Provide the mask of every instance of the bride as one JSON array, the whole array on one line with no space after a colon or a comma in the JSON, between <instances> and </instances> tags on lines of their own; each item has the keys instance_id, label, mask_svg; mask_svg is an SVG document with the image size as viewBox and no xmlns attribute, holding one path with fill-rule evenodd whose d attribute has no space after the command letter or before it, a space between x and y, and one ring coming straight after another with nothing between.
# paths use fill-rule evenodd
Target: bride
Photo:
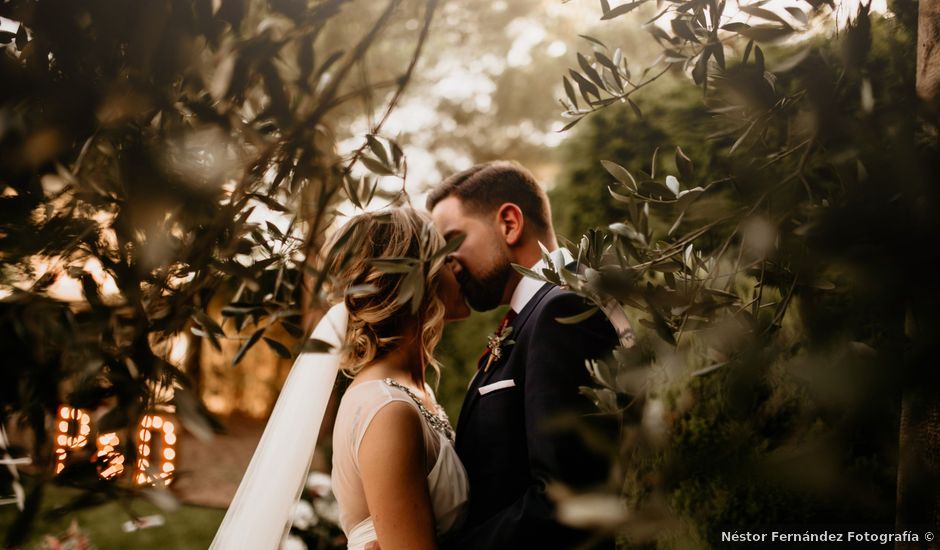
<instances>
[{"instance_id":1,"label":"bride","mask_svg":"<svg viewBox=\"0 0 940 550\"><path fill-rule=\"evenodd\" d=\"M444 321L468 316L469 312L448 259L439 253L445 242L426 216L411 208L398 208L388 212L362 214L349 222L363 245L338 256L327 268L342 294L349 315L341 370L353 379L339 404L333 438L333 487L340 509L340 525L347 536L349 548L361 548L376 540L383 550L436 548L436 536L458 526L468 495L467 477L453 447L454 430L426 381L426 370L439 368L432 353L441 336ZM413 266L424 279L416 279L413 272L388 267L393 258L419 261Z\"/></svg>"},{"instance_id":2,"label":"bride","mask_svg":"<svg viewBox=\"0 0 940 550\"><path fill-rule=\"evenodd\" d=\"M438 369L433 354L445 321L470 315L445 250L445 243L426 215L406 206L382 212L366 213L351 219L335 238L323 265L341 302L333 306L316 327L311 338L333 345L333 352L314 346L299 355L286 381L254 455L211 545L211 550L251 549L274 550L288 533L291 510L299 497L338 369L353 378L338 408L333 437L333 488L339 505L341 526L352 550L379 546L385 550L435 548L437 536L459 526L468 497L467 475L453 447L453 428L426 381L427 369Z\"/></svg>"}]
</instances>

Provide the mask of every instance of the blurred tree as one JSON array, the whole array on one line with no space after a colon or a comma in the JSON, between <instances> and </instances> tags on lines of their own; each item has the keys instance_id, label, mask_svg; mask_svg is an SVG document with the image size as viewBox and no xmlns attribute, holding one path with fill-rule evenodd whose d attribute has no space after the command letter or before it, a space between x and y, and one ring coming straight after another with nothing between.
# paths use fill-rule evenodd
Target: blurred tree
<instances>
[{"instance_id":1,"label":"blurred tree","mask_svg":"<svg viewBox=\"0 0 940 550\"><path fill-rule=\"evenodd\" d=\"M594 365L601 390L589 392L603 411L625 418L621 447L623 488L635 510L620 522L598 517L599 525L622 529L631 543L653 538L666 545L716 546L717 527L817 522L890 523L898 512L897 441L902 388L916 388L930 408L936 404L937 377L928 358L936 355L931 312L940 302L936 289L909 267L932 258L936 251L916 245L915 235L934 235L938 229L930 211L936 207L937 127L915 95L914 18L907 4L897 2L889 17L874 16L864 4L844 29L836 28L837 6L821 2L739 6L740 13L718 0L693 0L664 5L647 29L663 50L660 59L645 67L600 40L564 77L566 116L578 132L565 182L552 193L581 203L567 214L570 224L608 225L581 238L578 253L589 268L582 274L560 271L556 278L601 304L614 297L638 322L637 346L619 351L612 362ZM669 130L655 102L670 93L661 86L679 71L697 83L711 121L693 103L686 114L691 135ZM935 461L911 470L910 486L918 488L913 506L931 503L939 493ZM612 21L651 2L601 3L602 19ZM579 154L601 162L608 176L592 189L577 187L596 173ZM657 140L645 145L650 162L637 157L631 135ZM616 205L592 205L588 199L602 185ZM669 520L682 520L670 536L655 527ZM936 433L914 428L925 443L936 446ZM626 108L646 113L650 121L625 116ZM917 448L904 439L902 453L917 454Z\"/></svg>"},{"instance_id":2,"label":"blurred tree","mask_svg":"<svg viewBox=\"0 0 940 550\"><path fill-rule=\"evenodd\" d=\"M579 23L593 24L581 11L546 0L468 0L442 4L439 23L432 28L421 67L399 109L390 118L386 126L389 135L395 136L408 155L410 166L409 191L418 194L444 177L473 163L499 158L517 159L548 181L553 179L559 165L555 149L565 136L557 133L557 103L551 91L558 88L556 76L567 64L564 55L576 43L588 43L577 35L585 31ZM367 61L369 69L353 76L381 84L386 77L386 62L397 59L403 54L391 37L372 52ZM390 36L407 34L417 23L403 10L403 23L390 30ZM365 118L359 110L349 110L350 115L342 121L347 127L364 129ZM623 36L623 26L607 25L596 30L602 36ZM648 44L638 39L629 41L638 50L653 50ZM335 31L337 44L344 40L338 26ZM373 98L382 97L380 89Z\"/></svg>"},{"instance_id":3,"label":"blurred tree","mask_svg":"<svg viewBox=\"0 0 940 550\"><path fill-rule=\"evenodd\" d=\"M935 371L925 376L919 370L907 383L903 394L900 429L900 450L898 474L898 507L897 520L899 528L912 527L923 525L940 525L940 462L940 399L936 398L939 385ZM929 108L929 114L935 121L940 108L940 21L940 3L932 0L918 3L916 88L918 96ZM930 369L926 364L920 368Z\"/></svg>"},{"instance_id":4,"label":"blurred tree","mask_svg":"<svg viewBox=\"0 0 940 550\"><path fill-rule=\"evenodd\" d=\"M700 173L727 173L729 165L721 154L721 145L707 137L714 130L709 123L709 112L701 101L701 93L686 85L679 75L668 78L661 85L655 100L637 100L642 107L642 117L627 105L611 106L579 126L575 136L562 145L562 170L554 188L550 191L556 232L573 240L587 229L605 226L627 214L627 205L611 200L608 187L610 175L597 160L609 160L625 166L641 166L645 173L649 173L649 160L655 149L681 146Z\"/></svg>"},{"instance_id":5,"label":"blurred tree","mask_svg":"<svg viewBox=\"0 0 940 550\"><path fill-rule=\"evenodd\" d=\"M918 3L917 86L918 95L934 109L938 109L938 98L940 98L940 4L934 1L923 1Z\"/></svg>"},{"instance_id":6,"label":"blurred tree","mask_svg":"<svg viewBox=\"0 0 940 550\"><path fill-rule=\"evenodd\" d=\"M94 411L98 431L134 430L144 413L171 406L189 430L206 438L217 428L181 367L192 359L171 357L175 341L190 331L218 349L226 338L241 341L235 362L260 341L280 356L291 357L305 333L302 315L319 301L323 278L313 267L336 203L344 199L361 206L377 191L375 174L403 178L407 168L400 147L378 135L413 74L437 6L436 0L407 3L417 22L397 63L388 67L393 79L353 152L340 155L334 123L342 107L372 92L353 78L386 30L398 24L404 2L212 0L133 3L3 0L0 16L17 24L15 32L0 32L0 256L0 349L8 358L0 375L0 424L16 423L32 437L29 449L10 449L15 454L29 453L37 466L6 545L19 545L40 508L43 485L52 479L49 422L61 403ZM68 507L86 506L136 491L131 484L102 483L89 459L95 453L91 444L71 450L76 460L55 480L87 490ZM345 17L359 21L355 34L345 27L344 50L325 39ZM206 312L210 301L221 295L228 301L219 320ZM2 487L22 491L21 480L3 469ZM138 459L132 439L120 449L130 467ZM144 491L159 502L167 502L165 489Z\"/></svg>"}]
</instances>

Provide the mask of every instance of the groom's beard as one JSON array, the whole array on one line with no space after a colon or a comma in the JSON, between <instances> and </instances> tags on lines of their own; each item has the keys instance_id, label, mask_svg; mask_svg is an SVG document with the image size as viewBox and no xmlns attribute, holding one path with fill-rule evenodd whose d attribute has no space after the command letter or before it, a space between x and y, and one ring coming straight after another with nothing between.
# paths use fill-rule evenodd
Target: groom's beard
<instances>
[{"instance_id":1,"label":"groom's beard","mask_svg":"<svg viewBox=\"0 0 940 550\"><path fill-rule=\"evenodd\" d=\"M495 267L478 278L471 275L465 270L461 272L462 276L458 276L458 281L470 307L477 311L489 311L499 306L505 288L513 272L510 262L506 261L497 263Z\"/></svg>"}]
</instances>

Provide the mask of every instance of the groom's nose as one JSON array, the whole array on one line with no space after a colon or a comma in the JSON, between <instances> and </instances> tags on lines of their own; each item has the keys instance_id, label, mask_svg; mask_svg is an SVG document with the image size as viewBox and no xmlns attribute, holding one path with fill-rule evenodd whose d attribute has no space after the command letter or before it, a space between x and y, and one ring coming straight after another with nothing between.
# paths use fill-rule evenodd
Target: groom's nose
<instances>
[{"instance_id":1,"label":"groom's nose","mask_svg":"<svg viewBox=\"0 0 940 550\"><path fill-rule=\"evenodd\" d=\"M454 275L458 282L462 284L463 282L464 273L466 270L464 266L460 260L453 254L448 256L449 262L453 271Z\"/></svg>"}]
</instances>

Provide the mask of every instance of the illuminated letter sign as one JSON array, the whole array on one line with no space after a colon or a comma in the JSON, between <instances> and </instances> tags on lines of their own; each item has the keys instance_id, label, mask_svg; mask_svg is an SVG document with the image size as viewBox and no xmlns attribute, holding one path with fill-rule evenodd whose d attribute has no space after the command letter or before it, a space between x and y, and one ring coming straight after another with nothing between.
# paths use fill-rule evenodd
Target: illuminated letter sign
<instances>
[{"instance_id":1,"label":"illuminated letter sign","mask_svg":"<svg viewBox=\"0 0 940 550\"><path fill-rule=\"evenodd\" d=\"M167 484L171 481L175 469L176 447L177 436L174 422L158 414L148 414L142 418L136 435L138 456L134 476L135 482L139 484L153 483L158 479ZM91 418L86 411L63 405L58 410L55 440L56 474L62 473L69 456L73 451L87 445L91 431ZM125 456L117 451L120 440L117 433L99 433L96 438L96 453L92 458L98 465L99 476L103 479L113 479L121 475L125 470Z\"/></svg>"}]
</instances>

